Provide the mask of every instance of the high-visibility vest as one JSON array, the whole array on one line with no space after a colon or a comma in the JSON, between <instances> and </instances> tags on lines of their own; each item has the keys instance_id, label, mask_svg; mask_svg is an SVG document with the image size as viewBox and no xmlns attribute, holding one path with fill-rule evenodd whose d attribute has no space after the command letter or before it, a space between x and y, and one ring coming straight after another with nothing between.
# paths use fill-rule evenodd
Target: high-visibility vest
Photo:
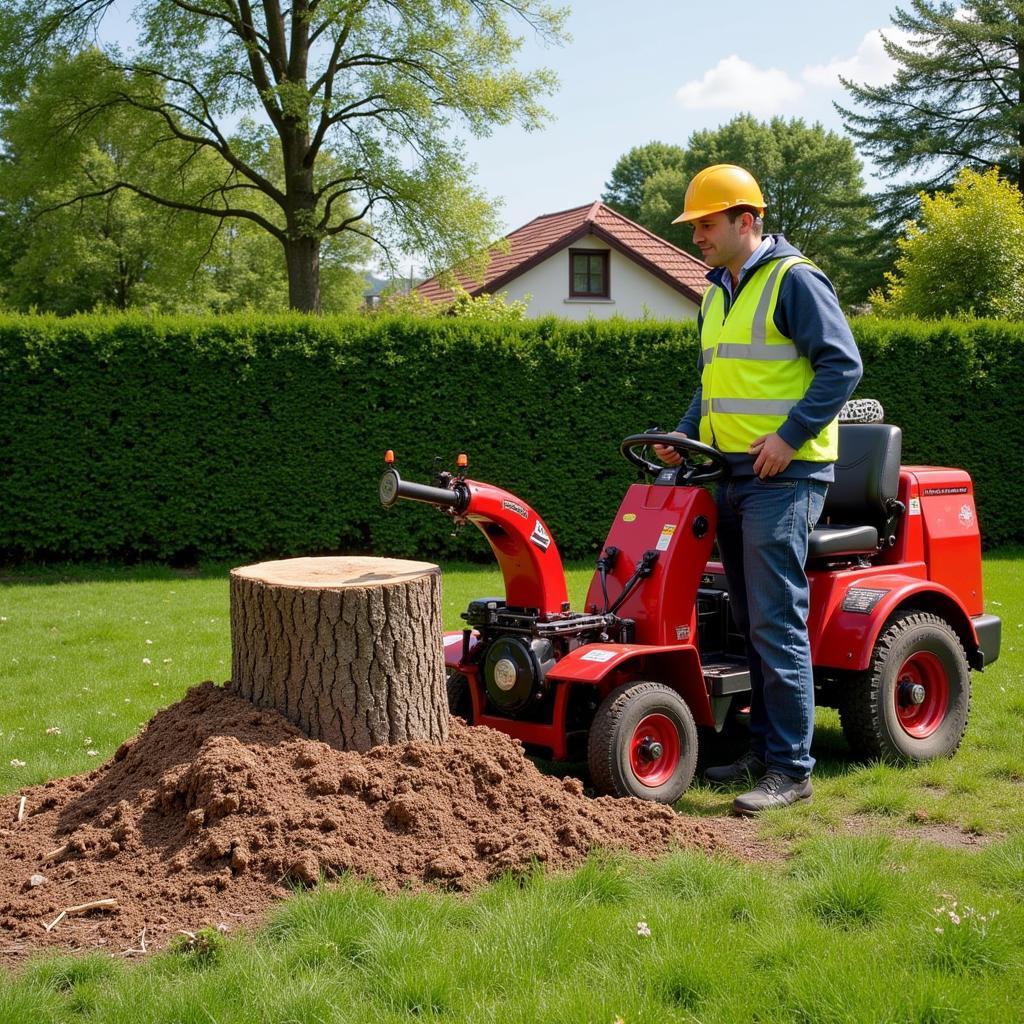
<instances>
[{"instance_id":1,"label":"high-visibility vest","mask_svg":"<svg viewBox=\"0 0 1024 1024\"><path fill-rule=\"evenodd\" d=\"M815 374L809 360L775 327L774 316L784 275L795 265L812 263L803 257L787 257L768 261L754 269L726 314L724 289L713 284L703 297L701 339L703 359L700 440L724 452L745 453L756 438L776 431L786 419L791 408L804 396ZM797 450L793 459L817 462L833 462L838 456L838 422L837 418Z\"/></svg>"}]
</instances>

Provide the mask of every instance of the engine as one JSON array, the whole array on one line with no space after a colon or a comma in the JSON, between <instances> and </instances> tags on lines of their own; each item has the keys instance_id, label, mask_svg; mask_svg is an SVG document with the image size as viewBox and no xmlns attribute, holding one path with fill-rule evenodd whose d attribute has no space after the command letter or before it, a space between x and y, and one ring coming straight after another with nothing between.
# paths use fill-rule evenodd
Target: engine
<instances>
[{"instance_id":1,"label":"engine","mask_svg":"<svg viewBox=\"0 0 1024 1024\"><path fill-rule=\"evenodd\" d=\"M546 674L555 663L554 649L550 640L538 638L531 639L518 636L498 636L488 645L482 668L483 678L488 697L498 710L510 715L520 713L533 702L543 700L547 690Z\"/></svg>"},{"instance_id":2,"label":"engine","mask_svg":"<svg viewBox=\"0 0 1024 1024\"><path fill-rule=\"evenodd\" d=\"M560 631L554 623L541 624L536 610L507 607L502 598L482 598L472 601L462 616L469 626L479 630L480 639L474 650L474 656L489 703L495 712L512 717L529 716L531 710L542 704L549 691L547 674L563 651L555 649L558 642L563 649L567 644L556 636ZM537 634L545 628L556 635L551 637Z\"/></svg>"}]
</instances>

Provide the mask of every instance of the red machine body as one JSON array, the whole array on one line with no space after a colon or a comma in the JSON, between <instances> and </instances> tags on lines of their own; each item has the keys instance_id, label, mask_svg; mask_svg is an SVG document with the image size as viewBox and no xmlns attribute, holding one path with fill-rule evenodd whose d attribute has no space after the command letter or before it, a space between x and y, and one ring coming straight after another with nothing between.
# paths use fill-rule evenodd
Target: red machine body
<instances>
[{"instance_id":1,"label":"red machine body","mask_svg":"<svg viewBox=\"0 0 1024 1024\"><path fill-rule=\"evenodd\" d=\"M561 614L569 610L564 571L560 555L547 526L535 511L519 499L498 487L463 478L461 482L468 496L464 517L480 529L487 540L501 569L506 589L505 602L510 606L537 609L541 617Z\"/></svg>"},{"instance_id":2,"label":"red machine body","mask_svg":"<svg viewBox=\"0 0 1024 1024\"><path fill-rule=\"evenodd\" d=\"M655 799L675 799L692 777L693 765L665 765L697 740L693 725L721 729L730 709L748 701L749 683L744 644L732 623L722 565L711 560L716 522L715 502L705 487L688 485L688 476L639 460L655 480L629 486L611 526L582 610L570 609L561 559L549 527L525 501L493 485L442 473L431 487L403 482L392 468L380 482L385 506L402 496L439 505L459 524L472 523L485 535L503 573L505 595L470 602L463 631L444 634L451 709L476 724L497 728L558 760L578 756L586 749L597 788ZM811 590L809 626L818 702L844 708L879 666L879 648L893 646L894 627L946 629L950 639L934 649L912 650L892 672L891 708L895 731L905 730L909 757L934 755L937 727L958 690L942 673L956 672L954 644L971 667L979 669L999 655L999 619L984 615L979 534L971 477L957 469L904 465L898 471L890 535L884 527L877 549L822 557L807 566Z\"/></svg>"},{"instance_id":3,"label":"red machine body","mask_svg":"<svg viewBox=\"0 0 1024 1024\"><path fill-rule=\"evenodd\" d=\"M875 563L828 571L808 571L812 599L808 624L814 665L844 670L865 670L882 627L896 609L911 604L937 613L952 624L963 641L969 660L974 661L980 644L973 619L983 614L983 594L981 572L981 542L970 476L959 469L909 466L901 468L898 496L905 510L895 544L880 554ZM843 610L843 603L851 587L884 591L869 615Z\"/></svg>"}]
</instances>

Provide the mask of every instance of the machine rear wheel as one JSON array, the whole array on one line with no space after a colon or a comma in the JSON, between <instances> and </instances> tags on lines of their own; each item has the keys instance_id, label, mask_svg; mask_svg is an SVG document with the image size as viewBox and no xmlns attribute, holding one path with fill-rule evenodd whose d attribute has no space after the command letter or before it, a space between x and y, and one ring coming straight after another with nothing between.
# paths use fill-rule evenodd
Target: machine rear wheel
<instances>
[{"instance_id":1,"label":"machine rear wheel","mask_svg":"<svg viewBox=\"0 0 1024 1024\"><path fill-rule=\"evenodd\" d=\"M446 678L447 697L450 714L463 719L468 724L472 724L472 701L469 689L469 683L466 677L459 672L449 671Z\"/></svg>"},{"instance_id":2,"label":"machine rear wheel","mask_svg":"<svg viewBox=\"0 0 1024 1024\"><path fill-rule=\"evenodd\" d=\"M869 670L857 676L840 703L840 718L846 737L857 755L887 760L922 761L952 755L959 746L967 726L971 695L970 669L960 639L946 620L927 612L900 612L886 625L875 646Z\"/></svg>"},{"instance_id":3,"label":"machine rear wheel","mask_svg":"<svg viewBox=\"0 0 1024 1024\"><path fill-rule=\"evenodd\" d=\"M630 682L612 691L601 704L593 721L588 740L588 763L593 784L600 793L674 803L690 785L695 770L697 753L697 731L690 709L678 693L657 681Z\"/></svg>"}]
</instances>

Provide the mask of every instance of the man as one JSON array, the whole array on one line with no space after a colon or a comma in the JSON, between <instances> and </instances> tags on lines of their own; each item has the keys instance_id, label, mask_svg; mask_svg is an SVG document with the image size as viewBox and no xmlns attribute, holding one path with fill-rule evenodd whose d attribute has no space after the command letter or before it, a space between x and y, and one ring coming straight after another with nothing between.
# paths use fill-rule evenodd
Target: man
<instances>
[{"instance_id":1,"label":"man","mask_svg":"<svg viewBox=\"0 0 1024 1024\"><path fill-rule=\"evenodd\" d=\"M811 797L814 700L811 657L807 629L809 590L804 568L809 534L820 516L838 449L837 415L860 379L863 364L829 279L780 235L761 236L765 203L758 183L745 169L732 165L716 165L699 172L689 184L679 222L692 224L694 241L712 269L698 319L701 345L700 384L676 431L716 447L726 455L732 472L718 485L718 540L735 621L746 639L751 675L750 750L733 764L709 768L705 778L718 785L757 780L752 790L735 798L736 813L751 814ZM681 459L673 449L657 445L657 455L670 466Z\"/></svg>"}]
</instances>

